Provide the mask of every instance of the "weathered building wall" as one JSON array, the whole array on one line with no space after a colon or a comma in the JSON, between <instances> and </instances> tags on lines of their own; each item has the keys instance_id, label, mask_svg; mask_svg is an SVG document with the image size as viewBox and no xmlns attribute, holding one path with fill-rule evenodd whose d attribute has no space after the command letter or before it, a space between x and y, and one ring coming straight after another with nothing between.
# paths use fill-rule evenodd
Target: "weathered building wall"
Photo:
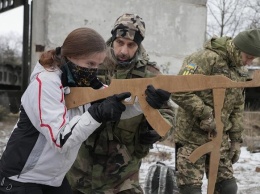
<instances>
[{"instance_id":1,"label":"weathered building wall","mask_svg":"<svg viewBox=\"0 0 260 194\"><path fill-rule=\"evenodd\" d=\"M40 45L45 46L45 50L54 48L61 45L68 33L74 29L80 27L90 27L96 30L107 40L111 35L110 31L116 19L125 12L136 13L142 17L146 24L146 36L143 44L150 56L151 60L156 61L161 68L165 73L173 74L177 73L185 56L202 47L205 38L206 22L206 0L108 0L33 0L32 41L32 68L39 57L39 52L36 52L36 45Z\"/></svg>"}]
</instances>

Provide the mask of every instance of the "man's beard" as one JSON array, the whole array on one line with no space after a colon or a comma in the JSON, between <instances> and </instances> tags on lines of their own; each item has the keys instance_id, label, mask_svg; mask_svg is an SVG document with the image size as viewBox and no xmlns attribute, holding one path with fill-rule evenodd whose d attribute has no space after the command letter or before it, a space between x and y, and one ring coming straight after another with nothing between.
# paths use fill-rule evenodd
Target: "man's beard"
<instances>
[{"instance_id":1,"label":"man's beard","mask_svg":"<svg viewBox=\"0 0 260 194\"><path fill-rule=\"evenodd\" d=\"M133 63L131 62L134 62L136 58L136 53L131 59L129 55L128 56L124 54L121 53L121 54L116 55L115 57L117 61L117 66L124 68L129 66Z\"/></svg>"}]
</instances>

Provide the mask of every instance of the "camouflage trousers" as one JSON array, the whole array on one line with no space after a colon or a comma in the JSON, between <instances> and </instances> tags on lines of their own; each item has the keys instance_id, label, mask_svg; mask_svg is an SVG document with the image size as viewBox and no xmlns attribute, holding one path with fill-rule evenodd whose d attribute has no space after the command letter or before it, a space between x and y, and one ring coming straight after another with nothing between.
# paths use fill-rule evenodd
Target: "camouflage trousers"
<instances>
[{"instance_id":1,"label":"camouflage trousers","mask_svg":"<svg viewBox=\"0 0 260 194\"><path fill-rule=\"evenodd\" d=\"M199 186L201 187L203 182L202 181L204 174L205 173L208 179L209 167L209 154L205 155L204 155L194 163L192 163L189 159L189 157L194 150L199 147L198 145L190 144L185 144L180 147L179 148L177 152L177 168L178 172L177 181L178 186L190 185L191 186ZM218 168L217 181L215 182L222 182L220 181L231 179L233 176L233 169L231 160L229 158L229 154L230 144L228 141L228 136L224 133L222 144L220 150L220 159ZM215 194L217 193L216 191Z\"/></svg>"},{"instance_id":2,"label":"camouflage trousers","mask_svg":"<svg viewBox=\"0 0 260 194\"><path fill-rule=\"evenodd\" d=\"M136 192L136 189L131 189L123 191L122 191L116 194L143 194L143 192L141 188L140 187L140 191ZM85 194L79 191L73 191L73 194ZM94 194L96 193L91 193Z\"/></svg>"}]
</instances>

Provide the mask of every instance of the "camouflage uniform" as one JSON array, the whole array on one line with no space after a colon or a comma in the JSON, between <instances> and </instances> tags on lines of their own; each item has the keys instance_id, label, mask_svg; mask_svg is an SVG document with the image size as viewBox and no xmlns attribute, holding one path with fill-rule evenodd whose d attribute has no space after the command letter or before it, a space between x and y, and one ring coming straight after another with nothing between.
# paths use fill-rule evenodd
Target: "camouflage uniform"
<instances>
[{"instance_id":1,"label":"camouflage uniform","mask_svg":"<svg viewBox=\"0 0 260 194\"><path fill-rule=\"evenodd\" d=\"M175 140L180 148L178 149L177 158L178 177L177 181L179 186L186 185L191 185L201 187L204 171L206 168L206 175L208 172L209 158L208 154L203 156L194 164L190 162L188 158L195 149L201 145L209 141L208 134L200 128L201 115L208 114L213 111L213 101L212 90L206 90L197 92L181 93L172 95L172 99L180 106L177 115L177 124L175 135L174 133ZM246 72L241 68L242 64L240 56L240 52L235 46L230 37L224 37L220 38L213 38L206 43L203 50L197 52L185 58L184 62L178 75L202 74L207 75L224 75L234 81L245 81L247 76ZM242 133L243 129L242 122L242 116L244 108L244 102L243 89L239 88L231 88L226 90L225 98L221 116L221 119L224 125L223 137L220 152L221 156L219 166L217 178L217 182L233 178L233 172L232 163L229 158L229 153L230 145L229 140L233 142L242 142Z\"/></svg>"},{"instance_id":2,"label":"camouflage uniform","mask_svg":"<svg viewBox=\"0 0 260 194\"><path fill-rule=\"evenodd\" d=\"M119 122L111 122L103 123L82 145L76 160L70 171L68 172L67 176L72 188L86 194L113 194L117 193L124 194L141 194L143 192L139 184L139 170L142 158L147 155L152 145L141 144L139 140L139 135L147 129L146 120L143 114L139 115L129 119L120 120ZM114 69L107 69L103 66L99 72L101 81L109 84L111 78L120 79L126 79L152 77L160 73L154 63L149 62L148 56L142 46L140 44L135 58L130 65L124 66L117 65ZM160 112L169 122L173 123L174 115L174 110L169 106L159 110ZM106 42L110 47L114 38L113 37ZM130 33L125 36L131 36L134 40L134 35ZM164 138L165 138L171 133L167 134Z\"/></svg>"}]
</instances>

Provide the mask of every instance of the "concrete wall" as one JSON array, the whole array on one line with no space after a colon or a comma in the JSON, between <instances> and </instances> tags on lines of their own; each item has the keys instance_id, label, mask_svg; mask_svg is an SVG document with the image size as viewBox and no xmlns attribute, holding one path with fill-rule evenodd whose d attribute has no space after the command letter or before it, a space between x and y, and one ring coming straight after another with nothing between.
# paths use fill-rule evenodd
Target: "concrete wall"
<instances>
[{"instance_id":1,"label":"concrete wall","mask_svg":"<svg viewBox=\"0 0 260 194\"><path fill-rule=\"evenodd\" d=\"M36 52L36 45L40 45L45 46L45 50L54 48L57 46L62 45L63 41L68 33L78 27L90 27L96 30L107 40L111 35L110 31L116 19L125 12L136 13L142 17L146 24L146 36L143 44L149 54L152 61L156 61L164 73L175 74L177 73L185 56L201 48L205 39L206 21L206 0L108 0L33 0L32 41L32 68L39 57L39 52Z\"/></svg>"}]
</instances>

